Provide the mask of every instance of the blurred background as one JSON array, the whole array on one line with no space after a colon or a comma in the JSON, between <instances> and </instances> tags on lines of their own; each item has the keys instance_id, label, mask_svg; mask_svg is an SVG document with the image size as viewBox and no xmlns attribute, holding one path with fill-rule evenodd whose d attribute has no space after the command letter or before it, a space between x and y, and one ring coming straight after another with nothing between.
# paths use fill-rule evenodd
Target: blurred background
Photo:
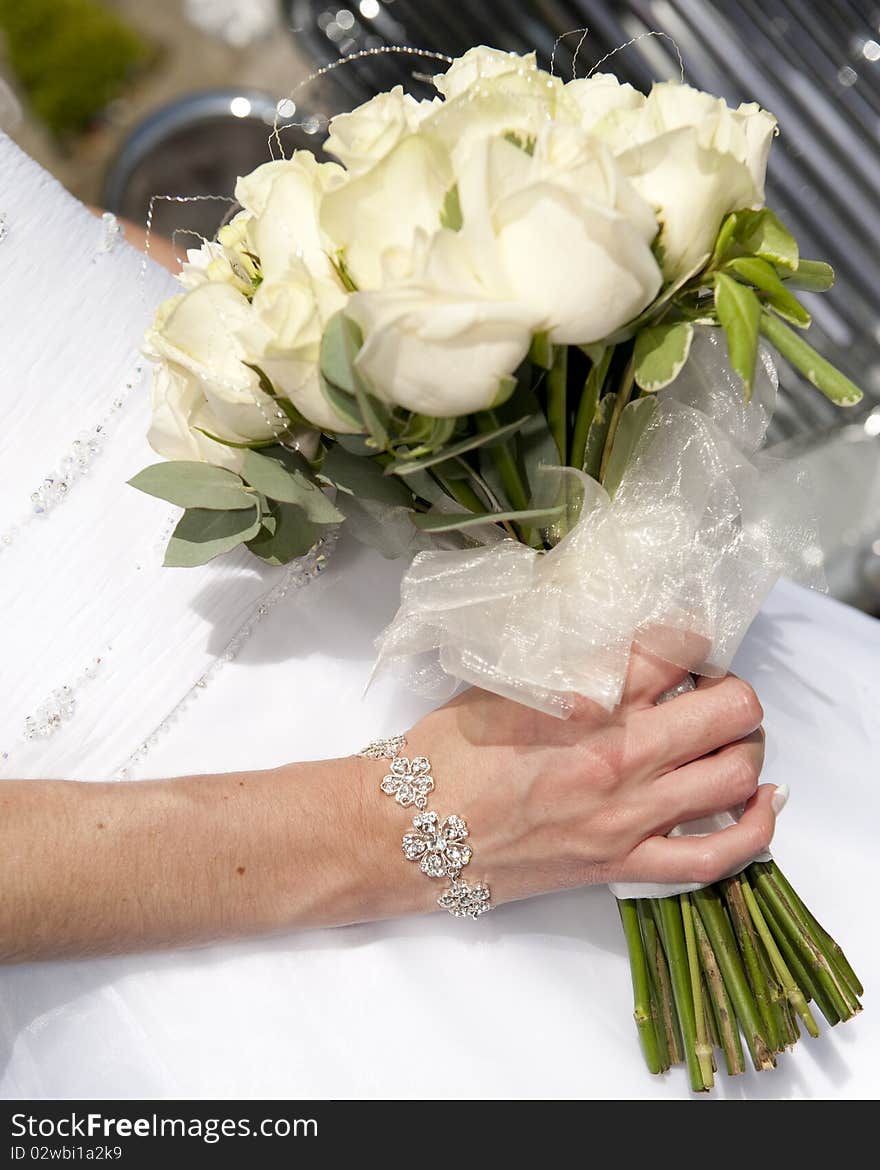
<instances>
[{"instance_id":1,"label":"blurred background","mask_svg":"<svg viewBox=\"0 0 880 1170\"><path fill-rule=\"evenodd\" d=\"M852 411L838 411L784 365L780 371L783 392L769 439L775 450L803 454L817 495L830 590L836 596L880 617L880 45L880 2L865 0L183 0L0 0L0 126L83 200L145 224L152 196L231 196L236 177L269 158L269 137L276 122L285 153L305 146L319 154L330 116L398 83L426 97L431 74L445 67L429 58L369 51L403 44L454 56L479 43L520 51L537 49L539 64L548 68L553 50L557 74L584 76L610 53L615 55L601 66L644 90L654 81L678 78L683 64L685 80L735 103L756 100L776 114L782 131L771 156L767 201L796 234L804 255L829 260L837 270L837 285L828 295L803 296L814 316L811 341L865 390L865 401ZM152 228L185 244L214 232L230 203L218 199L190 202L158 201ZM335 69L333 63L354 53L359 57Z\"/></svg>"}]
</instances>

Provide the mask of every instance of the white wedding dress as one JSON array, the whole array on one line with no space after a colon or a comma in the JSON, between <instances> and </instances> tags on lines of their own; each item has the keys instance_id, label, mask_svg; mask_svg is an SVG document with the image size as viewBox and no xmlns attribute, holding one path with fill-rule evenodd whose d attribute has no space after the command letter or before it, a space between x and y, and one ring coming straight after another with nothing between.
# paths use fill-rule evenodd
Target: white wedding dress
<instances>
[{"instance_id":1,"label":"white wedding dress","mask_svg":"<svg viewBox=\"0 0 880 1170\"><path fill-rule=\"evenodd\" d=\"M385 679L362 694L373 662L373 640L395 611L402 564L387 562L344 535L323 561L274 571L236 554L197 570L163 570L159 564L174 510L125 486L128 477L155 459L145 443L149 409L144 384L132 376L140 335L153 305L174 289L172 279L121 242L0 135L0 615L0 777L108 779L258 767L352 752L373 736L408 726L428 704ZM508 906L473 924L442 915L155 955L21 966L0 970L0 1094L8 1098L102 1097L571 1098L685 1098L683 1072L652 1079L643 1069L632 1022L628 968L614 902L604 889L587 889ZM793 797L776 834L776 854L814 909L842 942L865 980L867 1011L855 1021L799 1044L774 1073L718 1080L717 1099L874 1097L880 1092L880 1009L875 994L880 953L869 891L877 876L879 623L834 602L782 583L759 615L735 665L757 688L766 709L768 781L791 783ZM76 481L62 494L58 472L72 468Z\"/></svg>"}]
</instances>

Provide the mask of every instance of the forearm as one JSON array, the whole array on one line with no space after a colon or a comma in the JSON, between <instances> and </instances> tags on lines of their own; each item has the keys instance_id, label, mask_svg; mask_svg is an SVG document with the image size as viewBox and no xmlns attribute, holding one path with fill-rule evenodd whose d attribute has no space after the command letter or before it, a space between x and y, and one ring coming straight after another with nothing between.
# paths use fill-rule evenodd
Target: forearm
<instances>
[{"instance_id":1,"label":"forearm","mask_svg":"<svg viewBox=\"0 0 880 1170\"><path fill-rule=\"evenodd\" d=\"M117 952L161 946L192 944L300 926L335 925L431 907L419 882L411 881L389 845L396 837L393 813L374 794L361 760L350 759L288 766L270 771L127 783L5 782L0 790L0 959L8 961Z\"/></svg>"}]
</instances>

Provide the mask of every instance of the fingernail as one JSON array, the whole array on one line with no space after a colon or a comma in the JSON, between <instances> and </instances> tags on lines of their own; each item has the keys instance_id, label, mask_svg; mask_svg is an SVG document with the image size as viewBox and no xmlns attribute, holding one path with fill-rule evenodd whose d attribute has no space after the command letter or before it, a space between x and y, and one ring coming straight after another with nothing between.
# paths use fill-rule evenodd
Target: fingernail
<instances>
[{"instance_id":1,"label":"fingernail","mask_svg":"<svg viewBox=\"0 0 880 1170\"><path fill-rule=\"evenodd\" d=\"M788 784L782 784L777 786L775 791L771 799L771 807L774 814L778 816L787 803L790 795L790 789Z\"/></svg>"}]
</instances>

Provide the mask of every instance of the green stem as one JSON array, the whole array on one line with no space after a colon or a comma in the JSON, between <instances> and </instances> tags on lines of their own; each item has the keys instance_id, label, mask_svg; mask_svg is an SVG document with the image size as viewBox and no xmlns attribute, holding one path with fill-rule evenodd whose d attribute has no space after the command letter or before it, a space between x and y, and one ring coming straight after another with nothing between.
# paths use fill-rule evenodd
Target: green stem
<instances>
[{"instance_id":1,"label":"green stem","mask_svg":"<svg viewBox=\"0 0 880 1170\"><path fill-rule=\"evenodd\" d=\"M808 1002L815 999L826 1018L829 1011L833 1013L833 1009L821 989L816 987L814 981L788 937L782 929L763 895L753 879L750 883L760 910L790 970ZM835 1014L834 1022L838 1022Z\"/></svg>"},{"instance_id":2,"label":"green stem","mask_svg":"<svg viewBox=\"0 0 880 1170\"><path fill-rule=\"evenodd\" d=\"M556 444L561 465L567 465L567 416L568 412L567 397L568 345L560 345L553 348L553 363L547 375L547 390L548 396L547 415L549 428Z\"/></svg>"},{"instance_id":3,"label":"green stem","mask_svg":"<svg viewBox=\"0 0 880 1170\"><path fill-rule=\"evenodd\" d=\"M642 899L638 901L639 917L642 929L654 994L658 1005L658 1035L662 1035L668 1058L668 1065L683 1063L684 1054L680 1030L674 1006L669 970L650 900Z\"/></svg>"},{"instance_id":4,"label":"green stem","mask_svg":"<svg viewBox=\"0 0 880 1170\"><path fill-rule=\"evenodd\" d=\"M829 955L848 984L856 999L864 994L864 988L847 959L841 947L815 917L797 893L774 861L770 861L764 867L781 888L809 926L815 938L821 941Z\"/></svg>"},{"instance_id":5,"label":"green stem","mask_svg":"<svg viewBox=\"0 0 880 1170\"><path fill-rule=\"evenodd\" d=\"M758 872L757 885L765 897L782 929L786 933L813 977L817 986L822 986L841 1022L849 1019L862 1008L847 984L838 974L821 948L821 943L812 938L808 926L803 922L769 872L761 867L756 867Z\"/></svg>"},{"instance_id":6,"label":"green stem","mask_svg":"<svg viewBox=\"0 0 880 1170\"><path fill-rule=\"evenodd\" d=\"M695 1021L695 1049L705 1088L710 1089L714 1084L714 1070L711 1045L708 1036L703 998L703 989L698 952L693 921L693 910L688 894L682 894L680 898L681 912L687 956Z\"/></svg>"},{"instance_id":7,"label":"green stem","mask_svg":"<svg viewBox=\"0 0 880 1170\"><path fill-rule=\"evenodd\" d=\"M580 470L584 469L584 465L589 429L595 415L604 383L614 352L614 346L605 349L589 371L582 391L575 418L570 457L570 465Z\"/></svg>"},{"instance_id":8,"label":"green stem","mask_svg":"<svg viewBox=\"0 0 880 1170\"><path fill-rule=\"evenodd\" d=\"M529 510L529 494L520 475L515 457L508 441L493 444L489 451L489 455L496 467L512 510L517 511ZM497 430L501 425L494 411L484 411L474 415L479 431L488 432ZM522 541L534 548L542 548L543 544L531 528L520 524Z\"/></svg>"},{"instance_id":9,"label":"green stem","mask_svg":"<svg viewBox=\"0 0 880 1170\"><path fill-rule=\"evenodd\" d=\"M757 1006L742 965L731 926L715 886L696 891L692 896L704 926L723 976L726 988L733 1004L756 1070L761 1071L775 1066L775 1057L766 1040Z\"/></svg>"},{"instance_id":10,"label":"green stem","mask_svg":"<svg viewBox=\"0 0 880 1170\"><path fill-rule=\"evenodd\" d=\"M605 441L600 467L599 480L603 482L612 450L621 415L631 397L634 384L634 358L631 357L625 369L622 384L616 398Z\"/></svg>"},{"instance_id":11,"label":"green stem","mask_svg":"<svg viewBox=\"0 0 880 1170\"><path fill-rule=\"evenodd\" d=\"M628 948L634 1000L634 1016L645 1060L649 1071L654 1074L661 1072L663 1067L658 1046L654 1020L651 1008L651 997L648 970L635 900L618 900L618 907Z\"/></svg>"},{"instance_id":12,"label":"green stem","mask_svg":"<svg viewBox=\"0 0 880 1170\"><path fill-rule=\"evenodd\" d=\"M470 512L481 513L485 511L485 506L467 481L445 477L435 470L434 474L440 483L444 491Z\"/></svg>"},{"instance_id":13,"label":"green stem","mask_svg":"<svg viewBox=\"0 0 880 1170\"><path fill-rule=\"evenodd\" d=\"M702 1067L697 1052L696 1025L681 907L678 897L668 897L658 901L674 997L684 1043L685 1057L688 1069L691 1089L696 1092L706 1091L708 1087L704 1080Z\"/></svg>"},{"instance_id":14,"label":"green stem","mask_svg":"<svg viewBox=\"0 0 880 1170\"><path fill-rule=\"evenodd\" d=\"M766 947L769 958L785 991L792 1006L803 1021L810 1035L817 1037L819 1033L818 1027L802 991L798 986L786 965L769 928L761 913L751 888L747 881L742 884L742 893L756 929Z\"/></svg>"},{"instance_id":15,"label":"green stem","mask_svg":"<svg viewBox=\"0 0 880 1170\"><path fill-rule=\"evenodd\" d=\"M699 914L694 914L693 919L696 939L705 976L721 1048L724 1053L728 1075L744 1074L745 1065L741 1039L734 1009L726 989L720 968Z\"/></svg>"},{"instance_id":16,"label":"green stem","mask_svg":"<svg viewBox=\"0 0 880 1170\"><path fill-rule=\"evenodd\" d=\"M783 1049L783 1024L781 1013L777 1014L776 1005L771 1003L770 990L761 967L758 948L758 939L737 876L720 883L739 948L769 1044L775 1053Z\"/></svg>"}]
</instances>

